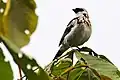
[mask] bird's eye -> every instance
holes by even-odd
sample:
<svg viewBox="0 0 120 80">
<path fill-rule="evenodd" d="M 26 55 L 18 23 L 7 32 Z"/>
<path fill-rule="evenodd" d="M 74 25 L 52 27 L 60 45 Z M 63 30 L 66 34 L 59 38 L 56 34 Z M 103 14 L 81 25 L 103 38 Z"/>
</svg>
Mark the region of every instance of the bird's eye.
<svg viewBox="0 0 120 80">
<path fill-rule="evenodd" d="M 87 14 L 83 13 L 84 16 L 87 17 Z"/>
</svg>

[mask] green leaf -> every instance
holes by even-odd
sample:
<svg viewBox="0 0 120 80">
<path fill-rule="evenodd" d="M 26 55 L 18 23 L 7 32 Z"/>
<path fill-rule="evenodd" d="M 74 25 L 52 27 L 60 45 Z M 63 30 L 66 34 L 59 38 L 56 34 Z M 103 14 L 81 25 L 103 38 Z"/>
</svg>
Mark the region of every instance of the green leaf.
<svg viewBox="0 0 120 80">
<path fill-rule="evenodd" d="M 118 74 L 118 70 L 116 66 L 112 63 L 105 57 L 103 58 L 102 56 L 102 58 L 90 55 L 81 53 L 74 53 L 77 54 L 77 58 L 80 59 L 81 58 L 81 54 L 82 56 L 85 60 L 87 63 L 87 64 L 94 74 L 96 75 L 96 72 L 98 73 L 99 73 L 100 77 L 105 78 L 109 80 L 111 79 L 112 80 L 120 80 L 120 78 Z M 80 58 L 78 58 L 78 55 L 80 55 Z M 102 77 L 102 76 L 106 76 L 107 77 Z M 95 70 L 97 71 L 95 72 L 94 73 Z"/>
<path fill-rule="evenodd" d="M 74 69 L 70 72 L 69 80 L 79 80 L 79 79 L 83 73 L 84 72 L 86 71 L 80 68 L 76 68 Z"/>
<path fill-rule="evenodd" d="M 7 48 L 11 55 L 12 55 L 13 59 L 18 66 L 20 67 L 27 78 L 29 80 L 51 80 L 45 71 L 37 64 L 36 60 L 31 57 L 26 55 L 22 52 L 20 51 L 18 47 L 17 47 L 11 42 L 6 38 L 2 36 L 2 39 L 4 40 L 2 40 L 4 44 Z"/>
<path fill-rule="evenodd" d="M 92 69 L 90 69 L 84 64 L 79 61 L 78 60 L 74 67 L 74 69 L 70 71 L 69 80 L 101 80 L 95 75 L 94 74 L 91 70 Z"/>
<path fill-rule="evenodd" d="M 69 80 L 101 80 L 97 78 L 92 71 L 88 68 L 84 69 L 78 68 L 75 69 L 70 72 Z"/>
<path fill-rule="evenodd" d="M 58 76 L 56 75 L 61 75 L 62 73 L 63 72 L 68 68 L 70 67 L 72 63 L 71 62 L 70 60 L 61 60 L 61 61 L 54 65 L 53 69 L 52 74 Z"/>
<path fill-rule="evenodd" d="M 3 52 L 1 48 L 0 49 L 0 79 L 3 80 L 13 80 L 13 73 L 9 62 L 5 62 L 5 55 L 4 57 Z M 2 27 L 2 22 L 3 14 L 4 13 L 0 12 L 0 33 L 1 35 Z M 6 4 L 2 2 L 4 1 L 0 0 L 0 9 L 5 9 Z M 7 76 L 7 77 L 6 78 L 6 76 Z"/>
<path fill-rule="evenodd" d="M 34 0 L 8 0 L 7 4 L 6 5 L 5 11 L 3 16 L 2 31 L 2 35 L 9 39 L 11 42 L 15 44 L 20 48 L 24 46 L 29 43 L 30 38 L 31 34 L 35 31 L 37 24 L 38 17 L 37 16 L 35 13 L 36 4 L 35 4 Z M 26 33 L 27 32 L 29 33 Z"/>
<path fill-rule="evenodd" d="M 0 47 L 0 79 L 3 80 L 13 80 L 13 73 L 9 62 L 5 62 L 5 55 L 4 57 L 3 52 Z"/>
<path fill-rule="evenodd" d="M 3 30 L 3 22 L 2 24 L 3 17 L 3 13 L 5 13 L 0 11 L 0 36 L 2 34 Z M 0 10 L 3 9 L 1 10 L 5 10 L 6 6 L 6 2 L 5 4 L 2 0 L 0 0 Z"/>
<path fill-rule="evenodd" d="M 69 75 L 69 71 L 65 71 L 68 69 L 72 66 L 72 60 L 69 58 L 64 58 L 66 59 L 62 59 L 56 62 L 53 62 L 49 64 L 49 65 L 45 67 L 45 69 L 49 75 L 52 75 L 52 77 L 59 77 L 59 78 L 56 79 L 60 80 L 59 79 L 60 77 L 63 78 L 66 80 Z"/>
</svg>

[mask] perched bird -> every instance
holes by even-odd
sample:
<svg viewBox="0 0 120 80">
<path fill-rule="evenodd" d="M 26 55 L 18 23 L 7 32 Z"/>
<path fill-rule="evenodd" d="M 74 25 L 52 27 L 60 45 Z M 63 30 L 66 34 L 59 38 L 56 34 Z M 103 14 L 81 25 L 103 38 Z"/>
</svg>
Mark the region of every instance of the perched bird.
<svg viewBox="0 0 120 80">
<path fill-rule="evenodd" d="M 71 47 L 77 47 L 84 44 L 87 40 L 88 42 L 89 37 L 90 38 L 92 30 L 91 28 L 91 24 L 89 20 L 88 11 L 87 13 L 86 9 L 82 8 L 74 8 L 76 9 L 71 9 L 75 12 L 76 16 L 76 17 L 71 20 L 68 24 L 66 29 L 61 39 L 59 44 L 60 48 L 55 56 L 53 60 L 54 60 L 61 56 L 62 54 L 63 53 L 68 49 Z"/>
</svg>

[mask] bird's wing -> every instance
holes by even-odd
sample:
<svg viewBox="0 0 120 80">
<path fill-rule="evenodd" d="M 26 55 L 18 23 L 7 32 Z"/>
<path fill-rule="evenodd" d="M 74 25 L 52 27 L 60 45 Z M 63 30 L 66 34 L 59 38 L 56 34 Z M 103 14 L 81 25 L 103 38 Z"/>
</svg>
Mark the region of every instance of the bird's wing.
<svg viewBox="0 0 120 80">
<path fill-rule="evenodd" d="M 61 45 L 63 41 L 65 36 L 70 32 L 74 25 L 74 21 L 79 18 L 77 17 L 75 18 L 74 18 L 68 23 L 67 28 L 66 28 L 62 37 L 60 41 L 59 46 Z"/>
</svg>

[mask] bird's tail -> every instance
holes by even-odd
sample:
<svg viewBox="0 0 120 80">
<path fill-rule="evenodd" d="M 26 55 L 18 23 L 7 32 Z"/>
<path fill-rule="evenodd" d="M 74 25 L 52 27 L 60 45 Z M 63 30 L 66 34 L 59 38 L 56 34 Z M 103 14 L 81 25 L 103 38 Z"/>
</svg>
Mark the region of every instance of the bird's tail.
<svg viewBox="0 0 120 80">
<path fill-rule="evenodd" d="M 54 58 L 53 60 L 57 59 L 59 57 L 68 49 L 69 49 L 69 47 L 61 46 Z"/>
</svg>

